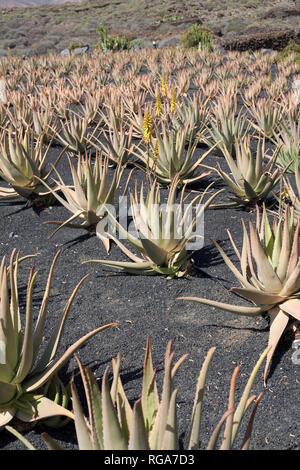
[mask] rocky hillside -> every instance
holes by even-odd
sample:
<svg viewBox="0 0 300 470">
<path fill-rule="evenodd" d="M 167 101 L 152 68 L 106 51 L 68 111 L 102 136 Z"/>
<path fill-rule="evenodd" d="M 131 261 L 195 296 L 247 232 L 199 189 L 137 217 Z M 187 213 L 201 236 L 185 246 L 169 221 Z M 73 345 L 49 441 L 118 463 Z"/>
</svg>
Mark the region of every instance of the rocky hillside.
<svg viewBox="0 0 300 470">
<path fill-rule="evenodd" d="M 280 1 L 239 0 L 235 1 L 205 0 L 199 2 L 195 0 L 167 0 L 163 3 L 159 0 L 113 0 L 105 1 L 93 0 L 74 3 L 58 4 L 61 0 L 50 0 L 54 4 L 22 8 L 2 8 L 18 0 L 1 0 L 2 9 L 0 19 L 0 56 L 15 54 L 22 55 L 39 54 L 54 50 L 59 51 L 76 42 L 83 42 L 93 46 L 97 41 L 96 27 L 102 22 L 106 25 L 111 33 L 119 33 L 143 40 L 146 45 L 149 40 L 157 40 L 160 46 L 175 45 L 183 32 L 196 22 L 210 27 L 214 32 L 216 40 L 230 48 L 233 43 L 235 48 L 242 40 L 243 48 L 248 48 L 249 40 L 251 48 L 257 48 L 254 40 L 259 34 L 261 39 L 268 32 L 268 46 L 264 46 L 264 40 L 260 40 L 259 47 L 272 47 L 273 39 L 277 37 L 276 47 L 283 46 L 290 36 L 296 37 L 300 30 L 300 0 Z M 28 3 L 41 4 L 43 0 L 28 0 Z"/>
<path fill-rule="evenodd" d="M 23 7 L 30 7 L 43 5 L 47 4 L 49 5 L 66 3 L 65 0 L 0 0 L 0 8 L 4 8 Z M 82 0 L 73 0 L 74 4 L 75 2 L 79 2 Z"/>
</svg>

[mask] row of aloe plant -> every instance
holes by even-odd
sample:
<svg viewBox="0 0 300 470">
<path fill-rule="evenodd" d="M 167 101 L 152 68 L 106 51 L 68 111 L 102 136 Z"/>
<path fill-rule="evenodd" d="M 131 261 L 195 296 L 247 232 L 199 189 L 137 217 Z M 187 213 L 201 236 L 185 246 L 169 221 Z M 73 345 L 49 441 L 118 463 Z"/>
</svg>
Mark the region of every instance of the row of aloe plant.
<svg viewBox="0 0 300 470">
<path fill-rule="evenodd" d="M 138 190 L 130 196 L 139 240 L 125 232 L 126 240 L 141 253 L 142 259 L 132 254 L 113 234 L 104 232 L 102 222 L 104 215 L 122 230 L 121 226 L 108 209 L 113 201 L 124 166 L 129 163 L 131 152 L 139 159 L 135 164 L 162 185 L 170 184 L 168 207 L 174 205 L 177 187 L 182 187 L 181 206 L 183 202 L 185 185 L 206 176 L 208 172 L 197 173 L 209 153 L 216 150 L 224 155 L 234 179 L 218 168 L 217 173 L 236 194 L 234 205 L 251 205 L 265 199 L 279 181 L 279 170 L 273 170 L 278 162 L 285 170 L 294 169 L 299 193 L 299 129 L 292 113 L 288 113 L 291 121 L 285 122 L 286 109 L 269 98 L 249 103 L 248 108 L 256 122 L 249 122 L 241 112 L 236 116 L 236 94 L 219 97 L 213 113 L 196 97 L 183 99 L 178 107 L 180 92 L 172 87 L 170 101 L 159 105 L 158 91 L 145 84 L 146 88 L 156 99 L 157 115 L 163 113 L 163 119 L 155 126 L 150 112 L 141 113 L 143 99 L 126 112 L 112 100 L 107 113 L 100 113 L 87 101 L 83 110 L 86 115 L 84 119 L 56 103 L 56 115 L 62 119 L 59 131 L 50 112 L 47 116 L 33 108 L 32 117 L 28 107 L 16 102 L 12 113 L 7 109 L 3 120 L 4 126 L 0 159 L 0 175 L 12 186 L 2 190 L 1 196 L 6 199 L 20 195 L 30 201 L 42 197 L 55 196 L 73 214 L 64 222 L 58 222 L 59 226 L 92 227 L 97 225 L 97 233 L 108 249 L 112 238 L 131 259 L 131 263 L 100 261 L 108 266 L 126 270 L 134 274 L 165 274 L 169 277 L 184 275 L 187 258 L 186 247 L 189 235 L 178 239 L 174 224 L 177 216 L 169 209 L 166 221 L 161 211 L 155 212 L 154 207 L 160 204 L 157 182 L 151 183 L 147 198 L 140 197 L 141 210 L 137 212 Z M 271 321 L 268 355 L 265 370 L 265 378 L 271 358 L 290 317 L 299 318 L 299 271 L 298 243 L 299 222 L 295 229 L 292 223 L 297 220 L 299 200 L 289 184 L 285 181 L 286 191 L 296 210 L 290 215 L 287 208 L 285 214 L 271 229 L 265 211 L 261 223 L 258 216 L 256 230 L 250 223 L 250 238 L 244 226 L 244 242 L 241 254 L 230 236 L 235 251 L 240 260 L 242 273 L 237 270 L 222 249 L 217 245 L 225 261 L 243 286 L 233 290 L 256 304 L 253 308 L 242 307 L 244 313 L 254 315 L 268 311 Z M 58 336 L 50 340 L 49 353 L 44 362 L 50 362 L 46 376 L 37 376 L 35 366 L 30 376 L 45 320 L 45 308 L 42 303 L 36 330 L 32 334 L 32 292 L 35 276 L 33 270 L 28 283 L 25 335 L 23 341 L 18 329 L 16 345 L 11 339 L 19 324 L 16 285 L 11 288 L 14 293 L 8 310 L 8 290 L 4 286 L 1 292 L 4 333 L 9 332 L 10 341 L 6 352 L 10 358 L 8 366 L 3 368 L 5 380 L 3 408 L 7 421 L 13 415 L 31 420 L 43 415 L 48 392 L 51 388 L 49 382 L 66 359 L 61 359 L 53 370 L 51 363 L 62 330 L 64 319 L 57 328 Z M 92 384 L 93 394 L 87 393 L 90 409 L 98 405 L 100 423 L 110 423 L 118 437 L 117 446 L 167 447 L 178 447 L 178 437 L 176 433 L 176 393 L 172 380 L 180 362 L 171 370 L 170 345 L 167 349 L 165 378 L 166 383 L 160 404 L 156 392 L 155 380 L 151 381 L 151 399 L 154 394 L 157 412 L 151 435 L 142 398 L 130 413 L 117 373 L 114 380 L 114 390 L 109 393 L 106 373 L 104 377 L 101 399 L 98 390 L 94 393 L 94 382 L 91 374 L 81 367 L 86 389 Z M 96 422 L 91 413 L 89 426 L 82 415 L 73 385 L 74 414 L 64 411 L 67 416 L 76 419 L 75 406 L 77 410 L 78 436 L 87 446 L 105 448 L 105 442 L 112 446 L 112 430 Z M 233 441 L 233 401 L 235 377 L 233 378 L 228 410 L 212 437 L 209 449 L 215 445 L 222 425 L 226 423 L 222 448 L 231 448 Z M 77 170 L 70 159 L 73 187 L 66 186 L 55 167 L 65 151 L 79 156 Z M 47 172 L 45 168 L 48 152 L 54 139 L 65 147 L 53 168 Z M 190 205 L 196 204 L 196 217 L 189 226 L 188 235 L 192 233 L 193 226 L 218 193 L 211 196 L 201 209 L 200 204 L 206 194 L 194 198 Z M 249 130 L 248 123 L 263 136 L 258 143 L 256 159 L 252 155 L 249 139 L 244 136 Z M 263 160 L 268 157 L 264 150 L 265 139 L 273 139 L 278 145 L 268 164 L 263 168 Z M 191 163 L 199 141 L 205 142 L 211 149 L 195 163 Z M 106 153 L 105 159 L 98 155 L 93 166 L 89 157 L 85 153 L 93 146 Z M 242 314 L 240 307 L 229 306 L 205 299 L 199 301 Z M 108 184 L 108 160 L 116 166 L 112 184 Z M 114 403 L 121 414 L 124 409 L 130 417 L 123 423 L 113 411 Z M 96 137 L 96 131 L 104 123 L 107 129 L 103 132 L 104 143 Z M 141 145 L 133 151 L 132 138 L 143 138 Z M 167 83 L 163 76 L 161 93 L 167 97 Z M 193 416 L 197 424 L 200 409 L 195 404 Z M 53 169 L 58 174 L 58 181 L 49 182 Z M 123 127 L 125 113 L 130 127 L 126 132 Z M 28 374 L 30 379 L 21 384 L 19 378 Z M 80 103 L 74 88 L 73 99 Z M 89 128 L 92 121 L 96 126 L 92 132 Z M 83 224 L 74 224 L 75 219 L 81 219 Z M 14 320 L 9 320 L 9 312 L 13 312 Z M 212 94 L 217 93 L 211 83 Z M 181 93 L 187 86 L 184 81 Z M 43 144 L 48 146 L 43 154 Z M 62 190 L 64 199 L 57 192 Z M 37 394 L 29 393 L 37 388 Z M 253 259 L 258 267 L 255 271 Z M 49 296 L 45 294 L 45 305 Z M 187 447 L 192 448 L 190 439 Z M 36 344 L 31 345 L 31 337 Z M 33 124 L 34 132 L 29 131 Z M 207 116 L 212 117 L 210 124 Z M 47 286 L 51 281 L 50 273 Z"/>
<path fill-rule="evenodd" d="M 27 286 L 25 328 L 21 329 L 18 277 L 19 264 L 32 256 L 22 258 L 14 250 L 7 268 L 3 257 L 0 271 L 1 289 L 0 296 L 1 332 L 0 397 L 0 425 L 14 434 L 32 450 L 32 445 L 12 427 L 8 425 L 15 417 L 24 422 L 35 422 L 42 419 L 49 426 L 59 427 L 62 423 L 59 417 L 64 416 L 74 421 L 79 448 L 85 450 L 118 449 L 143 450 L 152 449 L 179 449 L 180 445 L 179 441 L 176 408 L 176 398 L 178 390 L 174 387 L 174 375 L 188 355 L 184 355 L 173 366 L 172 340 L 167 347 L 165 357 L 165 369 L 161 399 L 159 397 L 155 371 L 153 367 L 150 339 L 148 339 L 144 364 L 143 385 L 142 398 L 131 407 L 124 391 L 119 373 L 121 359 L 120 354 L 113 362 L 113 382 L 110 390 L 108 383 L 108 368 L 105 372 L 102 382 L 102 392 L 98 387 L 97 382 L 90 370 L 85 368 L 77 357 L 85 389 L 89 411 L 89 422 L 83 415 L 75 386 L 71 381 L 72 403 L 72 410 L 68 410 L 68 395 L 67 390 L 58 378 L 57 373 L 75 351 L 96 334 L 117 324 L 112 323 L 95 329 L 76 342 L 59 359 L 55 359 L 65 322 L 75 296 L 85 277 L 77 285 L 70 297 L 42 355 L 38 358 L 46 323 L 46 318 L 53 274 L 60 252 L 56 254 L 50 269 L 43 298 L 35 325 L 33 325 L 33 289 L 37 273 L 31 269 Z M 227 410 L 215 429 L 208 444 L 207 449 L 216 449 L 222 428 L 225 427 L 220 449 L 229 449 L 233 447 L 241 422 L 256 396 L 248 397 L 257 372 L 268 351 L 265 350 L 253 370 L 237 407 L 234 406 L 235 394 L 235 384 L 239 366 L 235 370 L 232 377 Z M 201 411 L 207 372 L 215 348 L 210 349 L 198 378 L 187 448 L 194 450 L 199 449 L 200 443 Z M 255 403 L 242 444 L 242 449 L 248 449 L 255 412 L 262 395 L 260 395 Z M 61 449 L 60 445 L 45 433 L 44 439 L 50 449 Z"/>
<path fill-rule="evenodd" d="M 202 412 L 208 369 L 216 348 L 210 349 L 203 363 L 197 382 L 193 408 L 191 413 L 190 426 L 186 438 L 186 445 L 180 443 L 178 430 L 177 401 L 178 389 L 175 388 L 174 381 L 175 374 L 188 355 L 184 355 L 173 365 L 174 354 L 171 341 L 167 344 L 164 361 L 164 374 L 161 398 L 159 396 L 156 378 L 156 371 L 153 366 L 150 338 L 148 338 L 145 356 L 144 365 L 141 397 L 131 406 L 123 387 L 120 372 L 121 358 L 120 354 L 112 361 L 113 371 L 113 380 L 110 388 L 107 367 L 102 380 L 101 390 L 91 370 L 84 367 L 76 355 L 84 387 L 89 415 L 89 420 L 84 415 L 75 384 L 71 383 L 72 396 L 73 416 L 79 450 L 179 450 L 183 447 L 195 451 L 201 448 L 201 434 Z M 233 449 L 242 423 L 252 407 L 241 445 L 242 450 L 249 449 L 255 414 L 263 393 L 258 396 L 250 395 L 252 386 L 259 369 L 267 353 L 266 349 L 260 357 L 252 371 L 237 405 L 236 402 L 236 382 L 240 367 L 236 367 L 232 375 L 229 392 L 227 408 L 210 437 L 206 450 L 212 450 L 216 449 L 227 450 Z M 43 433 L 42 436 L 49 450 L 63 450 L 62 446 L 47 433 Z M 34 446 L 23 436 L 10 425 L 5 428 L 20 439 L 28 449 L 35 450 Z"/>
</svg>

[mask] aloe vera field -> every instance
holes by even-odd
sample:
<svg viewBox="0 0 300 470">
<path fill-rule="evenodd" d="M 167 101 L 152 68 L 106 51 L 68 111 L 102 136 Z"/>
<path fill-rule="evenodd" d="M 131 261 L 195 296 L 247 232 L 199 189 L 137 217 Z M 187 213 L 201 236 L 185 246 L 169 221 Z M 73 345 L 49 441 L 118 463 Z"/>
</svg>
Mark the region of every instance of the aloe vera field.
<svg viewBox="0 0 300 470">
<path fill-rule="evenodd" d="M 209 35 L 205 47 L 128 50 L 110 53 L 99 49 L 79 56 L 51 54 L 26 58 L 11 56 L 0 60 L 0 449 L 6 450 L 45 449 L 136 450 L 196 450 L 215 449 L 300 450 L 299 374 L 300 370 L 300 278 L 299 238 L 300 216 L 300 66 L 294 53 L 283 56 L 277 51 L 224 51 L 211 47 Z"/>
</svg>

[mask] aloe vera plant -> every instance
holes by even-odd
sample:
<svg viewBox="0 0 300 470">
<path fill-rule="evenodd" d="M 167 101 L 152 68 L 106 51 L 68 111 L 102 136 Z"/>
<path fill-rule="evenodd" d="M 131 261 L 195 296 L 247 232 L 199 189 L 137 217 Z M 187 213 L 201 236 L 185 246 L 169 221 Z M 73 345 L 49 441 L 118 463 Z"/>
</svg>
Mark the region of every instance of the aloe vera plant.
<svg viewBox="0 0 300 470">
<path fill-rule="evenodd" d="M 261 98 L 257 102 L 252 104 L 249 108 L 250 113 L 251 113 L 255 120 L 255 122 L 251 122 L 252 126 L 261 133 L 267 138 L 271 139 L 274 135 L 278 128 L 281 122 L 282 118 L 282 109 L 278 105 L 273 99 L 268 99 Z"/>
<path fill-rule="evenodd" d="M 57 403 L 46 396 L 44 387 L 57 373 L 75 351 L 96 334 L 115 324 L 99 327 L 87 334 L 70 346 L 60 358 L 56 359 L 56 354 L 63 330 L 71 305 L 78 290 L 85 278 L 78 283 L 71 295 L 55 328 L 45 348 L 38 359 L 38 357 L 43 338 L 53 272 L 57 260 L 60 252 L 57 253 L 52 263 L 48 276 L 46 288 L 35 325 L 33 321 L 33 290 L 37 273 L 31 268 L 27 286 L 25 321 L 24 331 L 21 327 L 21 319 L 18 295 L 18 287 L 17 280 L 19 261 L 19 254 L 14 251 L 11 256 L 9 267 L 5 266 L 5 256 L 0 267 L 0 381 L 0 428 L 10 422 L 14 416 L 23 421 L 30 422 L 59 415 L 73 418 L 73 414 L 61 403 Z"/>
<path fill-rule="evenodd" d="M 155 156 L 155 147 L 152 142 L 146 151 L 139 151 L 137 155 L 140 160 L 144 163 L 146 169 L 153 173 L 158 182 L 162 185 L 169 185 L 175 177 L 178 177 L 178 186 L 182 187 L 185 184 L 194 182 L 210 174 L 210 172 L 196 173 L 200 165 L 213 149 L 213 147 L 199 157 L 193 164 L 192 160 L 199 140 L 194 138 L 193 142 L 190 138 L 190 123 L 188 120 L 184 125 L 180 126 L 175 130 L 167 129 L 163 123 L 161 132 L 155 127 L 155 131 L 157 146 L 157 151 Z M 187 140 L 189 143 L 187 149 L 185 148 Z"/>
<path fill-rule="evenodd" d="M 61 132 L 57 131 L 56 134 L 56 138 L 59 143 L 68 148 L 68 152 L 69 151 L 76 155 L 84 155 L 86 151 L 90 149 L 91 145 L 90 140 L 93 136 L 102 122 L 100 119 L 98 124 L 93 131 L 94 132 L 89 131 L 89 121 L 87 117 L 78 116 L 73 113 L 69 118 L 69 120 L 65 123 L 61 120 Z"/>
<path fill-rule="evenodd" d="M 130 158 L 133 147 L 132 140 L 132 126 L 127 132 L 122 125 L 119 129 L 114 121 L 111 127 L 108 128 L 108 132 L 103 135 L 103 142 L 94 136 L 93 145 L 97 150 L 102 151 L 110 160 L 113 165 L 119 165 L 126 166 Z"/>
<path fill-rule="evenodd" d="M 178 129 L 186 124 L 188 129 L 187 134 L 187 142 L 192 142 L 193 144 L 196 139 L 198 142 L 208 123 L 209 117 L 208 103 L 208 99 L 202 102 L 199 95 L 194 94 L 191 98 L 187 97 L 180 106 L 178 106 L 175 113 L 170 113 L 169 118 L 174 128 Z"/>
<path fill-rule="evenodd" d="M 180 450 L 178 430 L 177 407 L 177 397 L 178 391 L 175 387 L 174 378 L 177 371 L 188 355 L 184 355 L 173 365 L 174 354 L 171 341 L 167 344 L 164 361 L 164 377 L 161 398 L 159 396 L 155 370 L 153 366 L 150 338 L 148 337 L 144 363 L 142 394 L 141 398 L 137 400 L 132 408 L 128 400 L 121 381 L 120 372 L 121 355 L 112 361 L 113 369 L 113 382 L 109 388 L 108 367 L 103 375 L 101 391 L 95 378 L 90 369 L 84 367 L 77 356 L 84 386 L 89 412 L 89 421 L 84 415 L 75 385 L 71 384 L 75 427 L 79 450 Z M 242 422 L 251 405 L 253 407 L 241 447 L 243 451 L 249 448 L 255 414 L 262 395 L 249 397 L 254 380 L 268 350 L 265 350 L 254 367 L 237 406 L 235 404 L 236 382 L 240 367 L 236 367 L 232 375 L 229 394 L 227 410 L 221 418 L 209 439 L 207 450 L 213 450 L 219 447 L 221 451 L 233 449 Z M 208 369 L 216 348 L 211 348 L 208 353 L 203 363 L 197 383 L 189 431 L 185 448 L 189 450 L 199 450 L 201 429 L 202 411 Z M 63 450 L 61 446 L 47 434 L 43 433 L 42 437 L 50 450 Z M 9 427 L 8 430 L 21 440 L 29 449 L 34 448 L 24 437 Z"/>
<path fill-rule="evenodd" d="M 188 258 L 186 246 L 193 237 L 196 225 L 203 215 L 205 210 L 213 200 L 222 190 L 215 193 L 203 204 L 201 204 L 207 191 L 195 197 L 184 210 L 184 189 L 182 193 L 180 203 L 176 206 L 176 195 L 179 177 L 172 181 L 166 206 L 162 207 L 160 200 L 160 186 L 156 183 L 152 183 L 145 201 L 143 186 L 139 198 L 136 184 L 135 193 L 130 195 L 131 199 L 131 209 L 138 239 L 125 229 L 108 210 L 108 214 L 113 226 L 117 228 L 119 232 L 143 257 L 139 257 L 133 253 L 110 232 L 103 232 L 101 224 L 97 226 L 96 231 L 99 237 L 110 237 L 132 261 L 130 262 L 122 262 L 106 260 L 90 260 L 85 262 L 100 263 L 105 266 L 121 270 L 133 274 L 153 275 L 158 273 L 167 275 L 168 279 L 183 276 L 187 270 L 183 267 Z M 196 202 L 195 215 L 188 220 L 192 207 Z"/>
<path fill-rule="evenodd" d="M 42 182 L 47 182 L 52 173 L 65 150 L 61 152 L 56 161 L 50 170 L 46 172 L 46 167 L 48 154 L 51 147 L 51 142 L 44 152 L 43 147 L 43 134 L 39 139 L 35 141 L 33 132 L 28 129 L 13 130 L 11 126 L 9 129 L 4 131 L 0 140 L 0 176 L 12 186 L 7 188 L 3 187 L 0 188 L 0 199 L 14 199 L 21 196 L 29 200 L 33 201 L 49 194 Z"/>
<path fill-rule="evenodd" d="M 109 178 L 108 169 L 109 159 L 100 153 L 96 155 L 94 163 L 91 162 L 91 158 L 87 156 L 78 158 L 77 169 L 69 157 L 69 163 L 73 180 L 73 188 L 65 184 L 57 171 L 58 178 L 55 182 L 56 186 L 54 190 L 44 183 L 60 203 L 72 213 L 71 217 L 64 221 L 47 221 L 46 224 L 55 224 L 60 226 L 51 234 L 53 235 L 59 230 L 66 226 L 76 228 L 93 228 L 105 216 L 105 204 L 113 205 L 115 196 L 123 171 L 123 169 L 120 164 L 116 167 L 112 181 L 109 183 Z M 103 237 L 103 242 L 107 250 L 109 250 L 109 239 Z M 83 220 L 81 224 L 72 223 L 77 219 Z M 57 194 L 58 189 L 63 193 L 64 198 Z"/>
<path fill-rule="evenodd" d="M 247 132 L 249 125 L 246 125 L 246 119 L 241 110 L 237 116 L 235 116 L 235 108 L 226 110 L 218 103 L 215 110 L 215 115 L 207 127 L 207 137 L 203 139 L 205 143 L 211 147 L 215 148 L 215 152 L 220 156 L 224 156 L 224 148 L 226 148 L 227 152 L 235 157 L 235 149 L 234 144 L 236 140 L 243 139 Z"/>
<path fill-rule="evenodd" d="M 275 167 L 276 161 L 280 147 L 275 150 L 268 163 L 264 166 L 265 150 L 265 140 L 259 138 L 256 151 L 256 156 L 253 155 L 250 145 L 250 135 L 239 141 L 235 140 L 235 150 L 236 160 L 224 145 L 223 149 L 224 155 L 229 168 L 232 178 L 224 171 L 220 167 L 216 170 L 223 180 L 236 195 L 230 197 L 233 205 L 244 205 L 253 204 L 265 200 L 271 191 L 277 184 L 281 177 L 279 169 Z"/>
<path fill-rule="evenodd" d="M 284 123 L 279 133 L 276 132 L 274 142 L 280 146 L 280 150 L 278 154 L 277 163 L 279 166 L 283 168 L 286 172 L 293 173 L 295 172 L 295 159 L 299 165 L 300 161 L 300 123 L 296 124 L 291 118 L 288 123 Z"/>
<path fill-rule="evenodd" d="M 261 218 L 259 210 L 257 210 L 256 228 L 251 220 L 249 221 L 250 237 L 243 220 L 243 247 L 240 253 L 228 230 L 230 240 L 241 265 L 241 272 L 236 268 L 230 259 L 216 241 L 214 242 L 225 262 L 240 282 L 242 287 L 235 287 L 230 290 L 256 304 L 252 307 L 232 305 L 204 298 L 184 297 L 178 299 L 198 302 L 218 308 L 226 311 L 248 316 L 257 316 L 267 311 L 270 319 L 269 348 L 264 375 L 266 381 L 269 364 L 280 339 L 284 332 L 290 317 L 300 321 L 300 260 L 298 250 L 298 243 L 300 219 L 295 229 L 293 222 L 293 215 L 287 206 L 283 217 L 275 218 L 271 228 L 265 207 Z"/>
</svg>

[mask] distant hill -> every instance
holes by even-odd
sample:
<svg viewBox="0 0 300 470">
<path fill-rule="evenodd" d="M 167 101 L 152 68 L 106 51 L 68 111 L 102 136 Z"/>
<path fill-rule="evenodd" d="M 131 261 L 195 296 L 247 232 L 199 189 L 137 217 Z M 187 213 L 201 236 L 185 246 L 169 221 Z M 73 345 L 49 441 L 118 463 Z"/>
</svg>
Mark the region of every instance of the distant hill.
<svg viewBox="0 0 300 470">
<path fill-rule="evenodd" d="M 60 52 L 71 45 L 82 43 L 93 47 L 99 40 L 97 28 L 101 22 L 108 28 L 108 33 L 124 35 L 130 39 L 138 39 L 141 44 L 152 46 L 152 40 L 156 41 L 159 47 L 173 46 L 177 44 L 182 34 L 195 23 L 204 25 L 212 29 L 215 42 L 231 41 L 235 44 L 240 35 L 259 35 L 259 47 L 275 48 L 285 44 L 275 36 L 267 36 L 267 42 L 263 41 L 265 34 L 273 32 L 280 34 L 287 32 L 300 36 L 300 0 L 239 0 L 228 2 L 221 0 L 143 0 L 71 0 L 67 2 L 63 0 L 0 0 L 0 58 L 12 55 L 29 55 L 42 54 L 52 51 Z M 242 46 L 255 51 L 256 43 L 251 40 L 251 43 Z"/>
<path fill-rule="evenodd" d="M 66 3 L 67 0 L 0 0 L 0 8 L 4 8 L 23 7 L 30 7 L 44 5 L 54 5 L 59 4 Z M 81 0 L 72 0 L 72 3 L 77 3 L 83 1 Z"/>
</svg>

